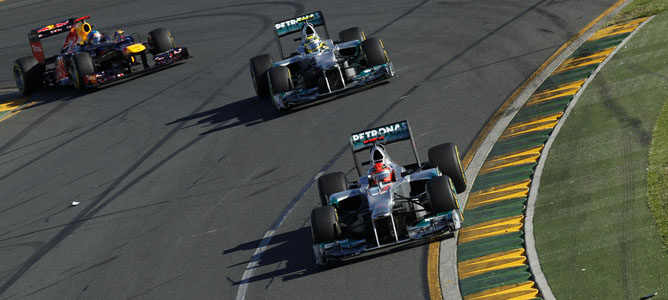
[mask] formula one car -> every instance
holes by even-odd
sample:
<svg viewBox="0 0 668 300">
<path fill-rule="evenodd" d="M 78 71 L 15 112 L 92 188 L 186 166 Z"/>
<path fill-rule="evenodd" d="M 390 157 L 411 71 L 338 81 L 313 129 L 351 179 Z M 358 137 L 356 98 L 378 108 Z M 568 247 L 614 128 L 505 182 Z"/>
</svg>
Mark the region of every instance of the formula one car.
<svg viewBox="0 0 668 300">
<path fill-rule="evenodd" d="M 276 40 L 282 60 L 274 62 L 271 56 L 267 54 L 254 57 L 250 60 L 250 72 L 257 95 L 261 98 L 270 98 L 277 109 L 282 110 L 294 105 L 314 100 L 324 96 L 362 86 L 366 86 L 396 76 L 380 38 L 373 37 L 367 39 L 363 31 L 356 26 L 340 32 L 338 41 L 329 39 L 329 35 L 322 12 L 317 11 L 296 18 L 283 21 L 274 24 Z M 283 43 L 286 37 L 301 32 L 301 36 L 292 40 L 301 42 L 296 51 L 285 57 L 283 51 Z M 321 39 L 316 31 L 316 27 L 324 27 L 325 38 Z"/>
<path fill-rule="evenodd" d="M 120 30 L 116 31 L 113 37 L 98 33 L 86 20 L 91 16 L 86 16 L 78 18 L 72 18 L 53 24 L 29 31 L 29 39 L 33 55 L 16 60 L 13 69 L 16 84 L 21 93 L 28 94 L 36 91 L 45 86 L 61 86 L 72 85 L 78 90 L 98 86 L 152 70 L 156 70 L 190 57 L 187 48 L 174 46 L 174 41 L 169 31 L 163 28 L 156 29 L 148 33 L 148 43 L 141 43 L 135 34 L 129 35 Z M 45 57 L 44 51 L 41 40 L 62 33 L 68 33 L 64 44 L 57 55 Z M 152 56 L 152 64 L 150 64 L 147 56 L 150 52 Z"/>
<path fill-rule="evenodd" d="M 463 218 L 457 198 L 457 193 L 465 192 L 467 183 L 462 168 L 457 147 L 451 143 L 442 144 L 428 149 L 428 162 L 420 164 L 408 121 L 394 123 L 352 134 L 349 140 L 359 178 L 358 182 L 348 182 L 344 173 L 338 172 L 321 176 L 318 180 L 319 193 L 322 206 L 313 209 L 311 215 L 311 226 L 316 264 L 324 265 L 331 261 L 341 260 L 374 250 L 405 243 L 428 240 L 442 237 L 457 230 L 462 226 Z M 392 160 L 385 149 L 385 145 L 409 139 L 416 160 L 415 164 L 403 166 Z M 370 161 L 360 164 L 356 154 L 370 150 Z M 362 173 L 361 168 L 364 163 L 372 166 L 368 171 Z"/>
</svg>

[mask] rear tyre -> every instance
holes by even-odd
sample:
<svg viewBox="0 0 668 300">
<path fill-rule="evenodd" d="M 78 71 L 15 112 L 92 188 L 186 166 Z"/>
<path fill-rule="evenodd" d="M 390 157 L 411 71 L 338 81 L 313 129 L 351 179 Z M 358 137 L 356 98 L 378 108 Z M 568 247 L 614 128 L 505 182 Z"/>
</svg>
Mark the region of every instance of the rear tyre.
<svg viewBox="0 0 668 300">
<path fill-rule="evenodd" d="M 72 60 L 70 66 L 70 72 L 71 80 L 75 88 L 80 91 L 86 89 L 84 78 L 86 76 L 95 74 L 95 71 L 93 61 L 88 52 L 82 52 L 81 53 L 77 53 L 72 56 Z"/>
<path fill-rule="evenodd" d="M 465 191 L 467 186 L 467 182 L 462 167 L 458 149 L 456 145 L 452 143 L 447 143 L 439 145 L 433 147 L 428 150 L 428 158 L 430 163 L 451 178 L 454 184 L 457 193 L 461 193 Z"/>
<path fill-rule="evenodd" d="M 271 56 L 267 54 L 262 55 L 251 58 L 250 63 L 250 71 L 256 93 L 259 98 L 266 98 L 270 96 L 270 89 L 268 80 L 267 73 L 273 66 L 273 60 Z"/>
<path fill-rule="evenodd" d="M 16 85 L 19 90 L 23 95 L 27 95 L 40 89 L 43 84 L 43 79 L 44 65 L 40 63 L 34 57 L 30 56 L 21 58 L 15 61 L 13 67 L 13 72 Z"/>
<path fill-rule="evenodd" d="M 371 67 L 384 64 L 390 61 L 389 60 L 386 52 L 384 49 L 382 42 L 379 38 L 374 37 L 366 39 L 362 43 L 362 50 L 366 57 L 367 61 L 368 67 Z"/>
<path fill-rule="evenodd" d="M 430 211 L 437 213 L 448 212 L 459 208 L 452 180 L 447 176 L 432 177 L 427 183 L 426 187 L 428 202 Z"/>
<path fill-rule="evenodd" d="M 168 30 L 164 28 L 159 28 L 149 32 L 149 43 L 151 46 L 151 53 L 155 55 L 156 54 L 165 52 L 174 48 L 174 42 L 173 38 Z"/>
<path fill-rule="evenodd" d="M 324 206 L 322 207 L 317 207 L 312 210 L 311 217 L 311 227 L 314 243 L 326 243 L 336 241 L 340 234 L 340 228 L 338 222 L 335 208 L 331 206 Z"/>
<path fill-rule="evenodd" d="M 342 42 L 347 42 L 356 40 L 363 41 L 366 39 L 364 32 L 358 27 L 354 27 L 341 31 L 339 34 L 339 40 Z"/>
<path fill-rule="evenodd" d="M 347 190 L 348 188 L 347 184 L 347 180 L 344 173 L 340 172 L 333 173 L 327 174 L 318 178 L 318 186 L 320 198 L 322 206 L 329 206 L 329 196 L 335 193 Z"/>
</svg>

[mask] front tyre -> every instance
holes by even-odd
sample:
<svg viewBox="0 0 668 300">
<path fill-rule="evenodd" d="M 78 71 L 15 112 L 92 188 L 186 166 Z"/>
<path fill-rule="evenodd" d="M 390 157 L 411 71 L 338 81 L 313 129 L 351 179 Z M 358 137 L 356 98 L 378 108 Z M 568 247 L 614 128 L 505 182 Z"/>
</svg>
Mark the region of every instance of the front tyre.
<svg viewBox="0 0 668 300">
<path fill-rule="evenodd" d="M 34 57 L 30 56 L 21 58 L 15 61 L 13 67 L 13 72 L 16 85 L 20 92 L 24 95 L 29 95 L 29 94 L 39 90 L 43 84 L 43 79 L 44 65 L 40 63 Z"/>
<path fill-rule="evenodd" d="M 72 56 L 72 60 L 70 64 L 70 74 L 71 80 L 76 90 L 83 91 L 86 87 L 85 82 L 86 82 L 84 78 L 88 75 L 92 75 L 96 73 L 95 72 L 93 61 L 88 52 L 82 52 L 81 53 L 77 53 Z"/>
<path fill-rule="evenodd" d="M 428 210 L 437 213 L 448 212 L 459 208 L 453 183 L 451 179 L 447 176 L 438 176 L 430 179 L 426 184 Z"/>
<path fill-rule="evenodd" d="M 268 74 L 270 85 L 270 90 L 271 98 L 275 95 L 280 93 L 284 93 L 292 90 L 293 84 L 290 72 L 288 68 L 284 66 L 277 66 L 279 67 L 274 67 L 269 70 Z M 275 107 L 279 110 L 286 108 L 283 106 L 281 106 L 275 103 Z M 272 99 L 273 103 L 274 99 Z"/>
<path fill-rule="evenodd" d="M 381 39 L 374 37 L 366 39 L 362 43 L 362 50 L 366 57 L 368 67 L 371 67 L 388 63 L 389 59 L 383 45 Z"/>
<path fill-rule="evenodd" d="M 342 43 L 351 41 L 358 40 L 361 42 L 365 40 L 367 38 L 366 37 L 363 31 L 358 27 L 354 27 L 341 31 L 339 34 L 339 39 Z"/>
<path fill-rule="evenodd" d="M 322 207 L 317 207 L 312 210 L 311 217 L 311 227 L 314 243 L 329 243 L 337 240 L 341 232 L 335 208 L 331 206 L 324 206 Z"/>
<path fill-rule="evenodd" d="M 458 148 L 454 143 L 447 143 L 439 145 L 433 147 L 428 150 L 428 158 L 430 163 L 451 178 L 454 184 L 457 193 L 461 193 L 465 191 L 467 186 L 467 182 L 465 176 L 461 163 Z"/>
<path fill-rule="evenodd" d="M 171 34 L 167 29 L 163 28 L 159 28 L 149 32 L 149 43 L 151 46 L 151 53 L 155 55 L 161 53 L 168 51 L 175 48 L 173 38 Z"/>
<path fill-rule="evenodd" d="M 335 172 L 318 177 L 318 188 L 321 202 L 322 206 L 329 206 L 329 198 L 332 194 L 347 190 L 348 188 L 347 184 L 347 180 L 344 173 L 340 172 Z"/>
<path fill-rule="evenodd" d="M 259 98 L 268 98 L 270 95 L 270 89 L 267 72 L 272 68 L 273 64 L 273 60 L 271 56 L 266 54 L 251 58 L 250 63 L 250 71 L 256 93 Z"/>
</svg>

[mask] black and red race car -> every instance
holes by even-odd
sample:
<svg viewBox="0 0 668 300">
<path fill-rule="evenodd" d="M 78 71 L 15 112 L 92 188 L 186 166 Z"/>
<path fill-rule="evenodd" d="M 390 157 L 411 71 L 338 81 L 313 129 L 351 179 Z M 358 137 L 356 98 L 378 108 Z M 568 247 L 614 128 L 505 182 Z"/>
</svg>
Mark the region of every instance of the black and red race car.
<svg viewBox="0 0 668 300">
<path fill-rule="evenodd" d="M 148 42 L 142 44 L 136 34 L 127 34 L 121 30 L 116 31 L 113 35 L 105 35 L 93 30 L 92 25 L 86 21 L 91 16 L 86 16 L 78 18 L 72 18 L 36 29 L 30 31 L 28 36 L 33 55 L 15 60 L 13 71 L 16 84 L 21 93 L 29 94 L 47 86 L 63 86 L 72 85 L 78 90 L 99 86 L 151 70 L 155 70 L 189 58 L 188 50 L 184 47 L 175 47 L 173 38 L 170 32 L 162 27 L 148 33 Z M 62 33 L 68 34 L 59 54 L 47 57 L 44 52 L 41 40 Z M 149 53 L 153 59 L 151 63 L 148 58 Z"/>
</svg>

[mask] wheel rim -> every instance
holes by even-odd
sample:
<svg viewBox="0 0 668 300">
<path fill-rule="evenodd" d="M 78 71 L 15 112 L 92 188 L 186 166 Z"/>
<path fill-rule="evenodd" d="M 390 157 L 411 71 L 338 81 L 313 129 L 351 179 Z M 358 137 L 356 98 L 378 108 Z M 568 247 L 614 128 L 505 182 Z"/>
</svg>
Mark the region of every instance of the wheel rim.
<svg viewBox="0 0 668 300">
<path fill-rule="evenodd" d="M 14 74 L 15 80 L 17 87 L 20 91 L 24 91 L 24 80 L 23 75 L 20 69 L 18 68 L 14 68 Z"/>
</svg>

